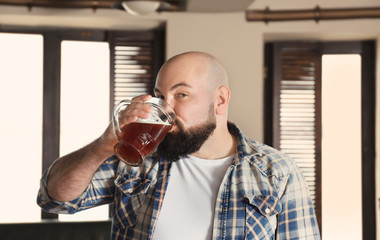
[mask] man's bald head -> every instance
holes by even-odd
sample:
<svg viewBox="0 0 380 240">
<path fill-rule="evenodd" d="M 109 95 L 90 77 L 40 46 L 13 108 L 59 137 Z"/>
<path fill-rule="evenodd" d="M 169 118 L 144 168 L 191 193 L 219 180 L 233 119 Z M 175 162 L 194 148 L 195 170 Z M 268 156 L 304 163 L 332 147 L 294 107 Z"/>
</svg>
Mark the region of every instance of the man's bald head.
<svg viewBox="0 0 380 240">
<path fill-rule="evenodd" d="M 215 57 L 208 53 L 192 51 L 193 52 L 186 52 L 175 56 L 171 58 L 167 61 L 165 63 L 162 67 L 160 71 L 165 71 L 169 68 L 173 67 L 175 68 L 182 67 L 193 68 L 192 71 L 201 73 L 202 74 L 206 74 L 207 82 L 211 89 L 215 89 L 221 86 L 227 86 L 229 85 L 227 72 L 224 67 Z"/>
<path fill-rule="evenodd" d="M 176 116 L 175 125 L 160 145 L 158 152 L 166 158 L 177 158 L 181 156 L 192 154 L 197 157 L 215 159 L 221 154 L 216 153 L 207 149 L 217 141 L 222 147 L 228 141 L 233 141 L 227 127 L 228 115 L 228 105 L 230 97 L 230 92 L 228 86 L 228 79 L 226 71 L 222 65 L 216 58 L 209 54 L 201 52 L 187 52 L 175 56 L 169 59 L 162 67 L 157 77 L 154 93 L 158 97 L 165 100 L 174 109 Z M 167 155 L 167 153 L 176 153 L 174 157 Z M 220 149 L 218 148 L 209 148 L 212 149 Z"/>
</svg>

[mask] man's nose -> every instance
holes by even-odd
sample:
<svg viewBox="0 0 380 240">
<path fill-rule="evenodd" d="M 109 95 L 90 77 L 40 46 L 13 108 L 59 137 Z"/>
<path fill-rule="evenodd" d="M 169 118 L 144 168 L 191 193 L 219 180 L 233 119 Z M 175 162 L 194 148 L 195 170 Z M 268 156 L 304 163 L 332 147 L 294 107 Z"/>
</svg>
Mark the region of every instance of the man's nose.
<svg viewBox="0 0 380 240">
<path fill-rule="evenodd" d="M 165 110 L 169 113 L 173 113 L 175 114 L 174 106 L 175 107 L 173 104 L 174 104 L 173 101 L 169 101 L 169 99 L 164 101 L 166 102 L 166 106 L 165 104 Z"/>
<path fill-rule="evenodd" d="M 165 108 L 165 109 L 168 113 L 172 121 L 173 123 L 176 117 L 176 115 L 174 109 L 169 105 L 168 104 Z"/>
<path fill-rule="evenodd" d="M 168 101 L 167 102 L 165 98 L 165 102 L 162 106 L 166 112 L 165 115 L 167 116 L 163 118 L 166 118 L 164 119 L 170 118 L 173 123 L 176 115 L 174 109 Z"/>
</svg>

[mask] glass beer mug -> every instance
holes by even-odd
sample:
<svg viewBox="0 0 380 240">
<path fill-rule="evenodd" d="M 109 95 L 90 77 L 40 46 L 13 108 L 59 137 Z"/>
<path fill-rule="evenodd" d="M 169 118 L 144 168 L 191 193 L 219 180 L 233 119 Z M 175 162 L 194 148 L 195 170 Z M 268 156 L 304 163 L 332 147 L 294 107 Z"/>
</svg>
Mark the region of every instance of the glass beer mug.
<svg viewBox="0 0 380 240">
<path fill-rule="evenodd" d="M 149 115 L 147 119 L 138 118 L 135 122 L 130 123 L 120 127 L 119 122 L 119 114 L 132 103 L 130 100 L 123 100 L 115 107 L 112 120 L 114 133 L 118 143 L 114 147 L 115 155 L 123 162 L 131 166 L 140 166 L 145 158 L 154 152 L 172 126 L 175 114 L 173 109 L 166 102 L 161 99 L 152 97 L 149 101 L 145 102 L 149 104 L 153 107 L 153 111 Z"/>
</svg>

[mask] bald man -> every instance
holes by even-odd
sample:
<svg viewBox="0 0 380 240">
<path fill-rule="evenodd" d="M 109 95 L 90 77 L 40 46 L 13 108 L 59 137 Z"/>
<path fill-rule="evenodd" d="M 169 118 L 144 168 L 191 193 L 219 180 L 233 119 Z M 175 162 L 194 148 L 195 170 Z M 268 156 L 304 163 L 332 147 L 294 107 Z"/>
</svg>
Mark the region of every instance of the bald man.
<svg viewBox="0 0 380 240">
<path fill-rule="evenodd" d="M 174 125 L 154 154 L 144 161 L 140 167 L 130 167 L 121 162 L 114 156 L 113 147 L 116 143 L 111 124 L 98 139 L 79 150 L 56 160 L 41 179 L 41 186 L 38 197 L 38 203 L 44 210 L 56 213 L 72 213 L 103 204 L 114 203 L 111 239 L 155 239 L 159 240 L 188 239 L 319 239 L 318 227 L 309 193 L 301 172 L 289 157 L 278 151 L 246 137 L 233 123 L 228 121 L 228 106 L 230 99 L 227 74 L 221 63 L 214 57 L 209 54 L 200 52 L 188 52 L 173 57 L 163 65 L 157 77 L 154 90 L 155 96 L 164 100 L 171 105 L 176 114 Z M 140 118 L 145 118 L 151 110 L 144 102 L 150 99 L 149 94 L 133 98 L 133 104 L 124 111 L 125 125 Z"/>
</svg>

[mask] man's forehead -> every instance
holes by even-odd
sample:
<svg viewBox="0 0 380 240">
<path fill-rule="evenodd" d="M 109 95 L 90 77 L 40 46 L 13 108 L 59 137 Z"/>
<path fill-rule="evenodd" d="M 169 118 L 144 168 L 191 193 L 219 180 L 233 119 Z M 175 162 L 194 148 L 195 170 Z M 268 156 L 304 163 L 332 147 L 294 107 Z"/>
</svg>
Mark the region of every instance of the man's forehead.
<svg viewBox="0 0 380 240">
<path fill-rule="evenodd" d="M 208 72 L 209 70 L 207 62 L 198 61 L 194 61 L 194 58 L 187 58 L 183 57 L 174 61 L 171 61 L 165 64 L 160 71 L 157 77 L 155 87 L 158 91 L 162 91 L 173 90 L 181 87 L 192 88 L 202 87 L 207 81 Z"/>
<path fill-rule="evenodd" d="M 163 91 L 163 87 L 164 88 L 168 91 L 175 91 L 177 89 L 182 87 L 187 88 L 192 88 L 192 85 L 188 83 L 183 81 L 184 82 L 175 83 L 171 85 L 165 85 L 162 84 L 165 84 L 166 83 L 161 84 L 163 85 L 163 86 L 160 86 L 156 84 L 155 88 L 154 89 L 155 92 L 159 92 Z"/>
</svg>

